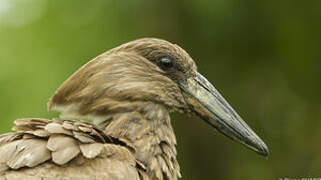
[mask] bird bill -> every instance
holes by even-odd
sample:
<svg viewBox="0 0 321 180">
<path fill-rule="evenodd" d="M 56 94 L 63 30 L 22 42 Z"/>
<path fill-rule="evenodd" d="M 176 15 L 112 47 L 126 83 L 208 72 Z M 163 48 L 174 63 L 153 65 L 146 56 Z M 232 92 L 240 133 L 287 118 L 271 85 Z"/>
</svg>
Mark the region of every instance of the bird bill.
<svg viewBox="0 0 321 180">
<path fill-rule="evenodd" d="M 220 132 L 226 136 L 242 144 L 260 154 L 264 156 L 267 156 L 269 152 L 267 147 L 263 141 L 256 134 L 242 119 L 227 102 L 222 96 L 206 78 L 201 75 L 202 74 L 197 73 L 197 75 L 193 77 L 188 78 L 185 84 L 180 84 L 186 103 L 190 106 L 191 110 L 196 114 L 202 119 L 215 128 Z"/>
</svg>

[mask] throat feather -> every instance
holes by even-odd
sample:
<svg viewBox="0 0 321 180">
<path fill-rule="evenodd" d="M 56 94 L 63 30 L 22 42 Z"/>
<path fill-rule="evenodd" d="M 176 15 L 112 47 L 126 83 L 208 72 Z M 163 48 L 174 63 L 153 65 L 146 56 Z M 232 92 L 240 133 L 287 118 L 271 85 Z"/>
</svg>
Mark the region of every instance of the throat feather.
<svg viewBox="0 0 321 180">
<path fill-rule="evenodd" d="M 130 143 L 135 150 L 135 156 L 138 162 L 145 166 L 147 174 L 154 179 L 177 179 L 180 175 L 180 169 L 176 157 L 177 154 L 176 149 L 176 138 L 172 126 L 171 126 L 169 114 L 166 108 L 160 105 L 151 104 L 140 109 L 140 111 L 135 111 L 123 113 L 115 113 L 107 120 L 108 122 L 101 123 L 104 133 L 107 135 L 115 137 Z"/>
</svg>

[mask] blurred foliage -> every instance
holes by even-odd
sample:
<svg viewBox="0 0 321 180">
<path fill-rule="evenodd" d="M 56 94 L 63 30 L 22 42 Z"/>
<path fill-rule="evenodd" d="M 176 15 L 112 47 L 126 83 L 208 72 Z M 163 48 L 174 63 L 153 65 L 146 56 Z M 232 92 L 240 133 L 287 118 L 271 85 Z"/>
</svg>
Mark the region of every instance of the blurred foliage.
<svg viewBox="0 0 321 180">
<path fill-rule="evenodd" d="M 134 1 L 106 0 L 85 1 L 81 0 L 0 0 L 0 106 L 1 120 L 0 133 L 8 132 L 14 119 L 25 117 L 55 117 L 57 114 L 46 111 L 46 102 L 60 84 L 84 63 L 103 52 L 127 41 L 143 37 L 156 37 L 165 39 L 178 44 L 187 50 L 198 64 L 199 71 L 207 77 L 222 93 L 234 108 L 262 138 L 269 146 L 272 155 L 266 159 L 259 156 L 240 145 L 227 139 L 197 118 L 174 114 L 172 120 L 177 135 L 179 159 L 184 179 L 245 179 L 249 180 L 260 179 L 276 179 L 280 177 L 321 177 L 321 103 L 320 99 L 321 85 L 321 1 L 275 0 L 256 1 L 252 0 L 174 1 L 169 0 L 157 1 L 138 0 Z"/>
</svg>

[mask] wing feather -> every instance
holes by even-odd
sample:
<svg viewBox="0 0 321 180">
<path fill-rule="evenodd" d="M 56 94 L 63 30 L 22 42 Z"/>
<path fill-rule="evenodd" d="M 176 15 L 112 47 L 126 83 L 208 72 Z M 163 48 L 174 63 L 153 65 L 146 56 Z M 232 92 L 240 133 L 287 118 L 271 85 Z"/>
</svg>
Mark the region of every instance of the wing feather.
<svg viewBox="0 0 321 180">
<path fill-rule="evenodd" d="M 122 145 L 113 143 L 113 137 L 108 137 L 90 123 L 86 122 L 67 120 L 55 119 L 51 120 L 43 119 L 30 118 L 28 119 L 19 119 L 15 121 L 15 125 L 13 129 L 19 132 L 5 134 L 0 136 L 0 178 L 11 179 L 130 179 L 139 179 L 138 171 L 136 168 L 136 160 L 132 153 L 128 148 L 124 146 L 125 142 L 122 142 Z M 121 143 L 121 140 L 116 141 Z"/>
<path fill-rule="evenodd" d="M 47 144 L 47 148 L 51 151 L 52 151 L 52 160 L 57 164 L 61 165 L 65 164 L 74 158 L 80 153 L 80 149 L 78 144 L 77 144 L 76 140 L 71 137 L 66 136 L 64 135 L 57 134 L 50 136 L 50 137 Z"/>
</svg>

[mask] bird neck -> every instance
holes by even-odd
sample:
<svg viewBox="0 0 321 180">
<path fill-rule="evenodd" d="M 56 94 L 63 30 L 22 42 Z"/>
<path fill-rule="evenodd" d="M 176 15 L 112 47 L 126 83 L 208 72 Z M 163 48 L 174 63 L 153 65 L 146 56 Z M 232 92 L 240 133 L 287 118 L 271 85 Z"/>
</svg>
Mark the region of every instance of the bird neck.
<svg viewBox="0 0 321 180">
<path fill-rule="evenodd" d="M 135 109 L 137 111 L 131 111 L 111 114 L 103 121 L 94 121 L 95 124 L 102 128 L 105 134 L 111 136 L 118 138 L 127 143 L 134 148 L 137 161 L 141 164 L 142 168 L 147 175 L 153 179 L 177 179 L 180 175 L 179 166 L 176 157 L 176 138 L 171 124 L 168 110 L 163 105 L 151 103 L 142 103 L 141 107 Z"/>
</svg>

